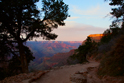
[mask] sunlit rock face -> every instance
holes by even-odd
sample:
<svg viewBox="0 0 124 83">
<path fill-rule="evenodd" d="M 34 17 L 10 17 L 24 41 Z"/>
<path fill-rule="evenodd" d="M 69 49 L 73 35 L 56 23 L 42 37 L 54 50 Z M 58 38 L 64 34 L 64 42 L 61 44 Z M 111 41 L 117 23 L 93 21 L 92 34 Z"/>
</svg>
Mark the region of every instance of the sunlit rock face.
<svg viewBox="0 0 124 83">
<path fill-rule="evenodd" d="M 101 41 L 99 40 L 105 35 L 103 34 L 92 34 L 87 37 L 90 37 L 93 41 L 97 42 Z"/>
<path fill-rule="evenodd" d="M 103 34 L 91 34 L 87 37 L 89 37 L 93 40 L 91 41 L 100 42 L 100 39 L 105 35 Z M 82 45 L 84 45 L 86 41 L 85 39 L 82 43 Z"/>
</svg>

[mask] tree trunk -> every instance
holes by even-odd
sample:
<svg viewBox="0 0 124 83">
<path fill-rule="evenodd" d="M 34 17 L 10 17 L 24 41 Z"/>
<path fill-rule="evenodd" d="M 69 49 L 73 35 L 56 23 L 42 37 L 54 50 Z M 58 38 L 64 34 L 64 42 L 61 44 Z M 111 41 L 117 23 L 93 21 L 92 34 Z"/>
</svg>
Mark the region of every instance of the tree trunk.
<svg viewBox="0 0 124 83">
<path fill-rule="evenodd" d="M 28 67 L 27 58 L 24 50 L 24 46 L 22 42 L 18 41 L 19 51 L 19 52 L 21 59 L 21 64 L 22 72 L 24 73 L 28 73 Z"/>
</svg>

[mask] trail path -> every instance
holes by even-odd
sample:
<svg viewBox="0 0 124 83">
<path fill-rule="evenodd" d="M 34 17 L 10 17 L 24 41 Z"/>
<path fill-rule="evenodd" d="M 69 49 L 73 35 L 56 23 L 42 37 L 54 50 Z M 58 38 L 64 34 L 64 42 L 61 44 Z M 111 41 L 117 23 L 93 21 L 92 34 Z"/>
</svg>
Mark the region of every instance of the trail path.
<svg viewBox="0 0 124 83">
<path fill-rule="evenodd" d="M 89 67 L 98 67 L 99 63 L 94 61 L 90 61 L 90 63 L 83 64 L 79 64 L 67 66 L 60 67 L 59 69 L 54 69 L 47 73 L 39 79 L 34 82 L 37 83 L 71 83 L 70 80 L 70 76 L 74 75 L 75 73 L 76 72 L 81 70 L 85 70 Z"/>
</svg>

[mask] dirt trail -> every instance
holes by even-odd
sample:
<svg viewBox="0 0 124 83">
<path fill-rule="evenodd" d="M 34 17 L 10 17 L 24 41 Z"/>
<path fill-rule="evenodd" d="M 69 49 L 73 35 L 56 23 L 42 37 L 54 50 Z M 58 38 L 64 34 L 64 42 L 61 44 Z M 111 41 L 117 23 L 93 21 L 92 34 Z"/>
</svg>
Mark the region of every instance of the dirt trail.
<svg viewBox="0 0 124 83">
<path fill-rule="evenodd" d="M 85 70 L 89 67 L 98 67 L 99 63 L 94 61 L 90 61 L 90 63 L 83 64 L 79 64 L 67 66 L 60 67 L 59 69 L 54 69 L 47 73 L 39 79 L 34 82 L 39 83 L 71 83 L 70 80 L 70 76 L 74 75 L 75 73 L 76 72 L 81 70 Z"/>
</svg>

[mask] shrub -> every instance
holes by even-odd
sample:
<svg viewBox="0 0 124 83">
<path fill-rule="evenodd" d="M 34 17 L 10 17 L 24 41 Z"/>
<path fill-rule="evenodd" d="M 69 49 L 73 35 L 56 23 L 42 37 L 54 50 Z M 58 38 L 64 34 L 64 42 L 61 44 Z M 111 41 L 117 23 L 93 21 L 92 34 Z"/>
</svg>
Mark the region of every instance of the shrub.
<svg viewBox="0 0 124 83">
<path fill-rule="evenodd" d="M 124 36 L 120 36 L 122 37 L 118 38 L 115 44 L 112 48 L 105 56 L 102 60 L 99 67 L 98 72 L 99 75 L 104 75 L 117 76 L 124 75 Z"/>
<path fill-rule="evenodd" d="M 76 49 L 74 54 L 73 55 L 68 58 L 70 58 L 75 62 L 81 63 L 86 62 L 88 62 L 87 57 L 86 59 L 87 55 L 90 55 L 93 49 L 94 50 L 96 46 L 96 43 L 93 41 L 92 41 L 90 37 L 87 37 L 87 39 L 84 45 L 79 46 L 78 49 Z"/>
</svg>

